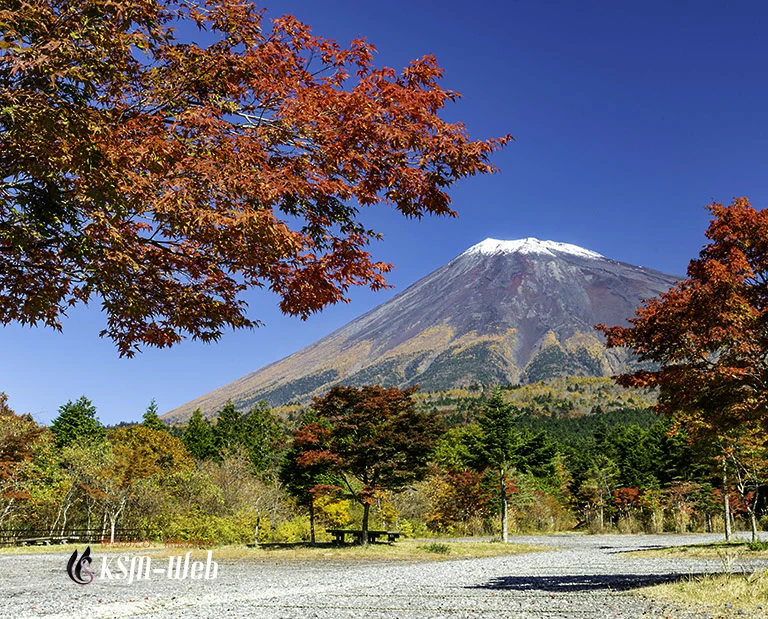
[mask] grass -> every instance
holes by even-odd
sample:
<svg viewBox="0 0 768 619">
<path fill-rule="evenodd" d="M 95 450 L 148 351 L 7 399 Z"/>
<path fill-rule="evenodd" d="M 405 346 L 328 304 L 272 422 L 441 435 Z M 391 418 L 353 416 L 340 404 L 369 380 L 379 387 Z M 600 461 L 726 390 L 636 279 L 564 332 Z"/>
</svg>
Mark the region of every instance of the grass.
<svg viewBox="0 0 768 619">
<path fill-rule="evenodd" d="M 404 540 L 391 545 L 378 543 L 365 546 L 350 545 L 339 547 L 322 542 L 313 548 L 307 544 L 274 544 L 253 548 L 242 545 L 219 546 L 212 548 L 214 560 L 241 560 L 258 562 L 269 561 L 314 561 L 318 562 L 355 561 L 432 561 L 514 555 L 549 550 L 549 548 L 524 544 L 503 544 L 496 542 L 423 542 Z M 125 547 L 91 544 L 91 555 L 110 553 L 134 555 L 148 555 L 158 558 L 185 554 L 190 551 L 192 559 L 206 558 L 206 549 L 172 547 L 167 549 L 161 544 Z M 46 546 L 9 547 L 0 548 L 0 554 L 54 554 L 71 555 L 74 550 L 83 551 L 85 544 L 65 544 Z"/>
<path fill-rule="evenodd" d="M 626 556 L 641 558 L 689 558 L 722 559 L 732 556 L 736 558 L 742 557 L 750 559 L 768 559 L 768 542 L 758 541 L 754 542 L 738 541 L 685 545 L 654 549 L 642 550 L 626 553 Z"/>
<path fill-rule="evenodd" d="M 734 541 L 680 546 L 639 551 L 627 555 L 644 558 L 688 558 L 719 559 L 723 573 L 692 575 L 675 582 L 643 588 L 638 592 L 660 600 L 698 607 L 714 618 L 722 618 L 739 616 L 768 617 L 768 571 L 751 572 L 740 569 L 740 560 L 768 559 L 768 542 L 754 542 Z"/>
<path fill-rule="evenodd" d="M 708 615 L 715 618 L 743 616 L 750 617 L 768 617 L 768 573 L 762 571 L 753 573 L 735 573 L 709 574 L 686 577 L 677 582 L 653 586 L 638 590 L 638 592 L 663 601 L 671 601 L 688 606 L 694 606 L 706 611 Z"/>
</svg>

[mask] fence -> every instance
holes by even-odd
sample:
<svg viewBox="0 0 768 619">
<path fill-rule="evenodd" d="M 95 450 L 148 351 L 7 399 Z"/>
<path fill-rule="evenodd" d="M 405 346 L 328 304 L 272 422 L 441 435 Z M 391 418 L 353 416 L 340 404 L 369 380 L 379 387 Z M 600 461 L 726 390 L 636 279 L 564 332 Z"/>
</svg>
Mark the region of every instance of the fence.
<svg viewBox="0 0 768 619">
<path fill-rule="evenodd" d="M 14 546 L 34 544 L 69 543 L 99 543 L 105 540 L 110 541 L 110 531 L 101 529 L 80 529 L 74 528 L 63 530 L 59 529 L 54 532 L 50 530 L 32 529 L 12 529 L 0 530 L 0 546 Z M 138 529 L 117 528 L 115 532 L 115 542 L 127 542 L 142 541 L 146 539 L 146 532 Z"/>
</svg>

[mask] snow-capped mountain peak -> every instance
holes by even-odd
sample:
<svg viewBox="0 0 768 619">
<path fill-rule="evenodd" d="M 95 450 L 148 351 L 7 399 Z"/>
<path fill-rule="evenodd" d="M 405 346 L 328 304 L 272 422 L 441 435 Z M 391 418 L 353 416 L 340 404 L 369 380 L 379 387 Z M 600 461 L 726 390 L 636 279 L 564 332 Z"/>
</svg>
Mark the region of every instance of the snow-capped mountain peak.
<svg viewBox="0 0 768 619">
<path fill-rule="evenodd" d="M 478 254 L 489 255 L 513 253 L 548 255 L 553 257 L 559 254 L 568 254 L 584 258 L 597 259 L 605 258 L 601 254 L 575 245 L 547 240 L 543 241 L 532 237 L 522 239 L 512 240 L 500 240 L 488 238 L 468 249 L 464 254 Z"/>
</svg>

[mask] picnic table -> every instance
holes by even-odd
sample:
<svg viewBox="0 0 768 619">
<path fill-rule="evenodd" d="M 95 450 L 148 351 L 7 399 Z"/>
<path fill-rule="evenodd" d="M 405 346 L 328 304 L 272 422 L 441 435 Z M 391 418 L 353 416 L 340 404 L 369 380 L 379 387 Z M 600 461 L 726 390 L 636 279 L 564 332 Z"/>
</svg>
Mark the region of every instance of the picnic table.
<svg viewBox="0 0 768 619">
<path fill-rule="evenodd" d="M 326 529 L 326 531 L 334 536 L 334 543 L 341 545 L 345 543 L 345 537 L 348 535 L 353 538 L 355 543 L 362 543 L 362 539 L 363 531 L 352 529 Z M 387 543 L 394 543 L 400 537 L 404 535 L 402 532 L 398 532 L 379 530 L 368 530 L 368 541 L 375 544 L 379 538 L 387 537 Z"/>
</svg>

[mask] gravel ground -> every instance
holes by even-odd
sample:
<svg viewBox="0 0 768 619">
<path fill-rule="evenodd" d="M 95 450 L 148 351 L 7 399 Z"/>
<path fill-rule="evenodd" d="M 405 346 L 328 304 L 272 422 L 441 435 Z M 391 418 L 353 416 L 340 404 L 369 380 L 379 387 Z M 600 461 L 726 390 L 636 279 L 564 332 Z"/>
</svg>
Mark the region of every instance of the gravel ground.
<svg viewBox="0 0 768 619">
<path fill-rule="evenodd" d="M 309 618 L 331 619 L 380 617 L 424 619 L 477 617 L 562 618 L 653 617 L 697 619 L 708 615 L 655 602 L 631 591 L 649 584 L 672 581 L 685 575 L 718 571 L 723 567 L 717 561 L 626 557 L 623 552 L 639 549 L 720 540 L 718 535 L 604 536 L 562 535 L 520 537 L 511 541 L 555 547 L 555 551 L 512 556 L 430 563 L 356 562 L 220 561 L 216 580 L 169 580 L 163 575 L 151 575 L 150 580 L 135 582 L 94 580 L 89 586 L 77 586 L 65 575 L 66 554 L 0 555 L 0 617 L 18 619 L 30 617 L 98 617 L 193 618 L 250 617 L 274 619 Z M 95 555 L 93 566 L 98 577 L 102 558 Z M 733 567 L 753 569 L 766 566 L 757 563 Z"/>
</svg>

